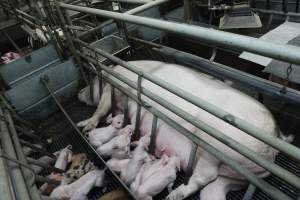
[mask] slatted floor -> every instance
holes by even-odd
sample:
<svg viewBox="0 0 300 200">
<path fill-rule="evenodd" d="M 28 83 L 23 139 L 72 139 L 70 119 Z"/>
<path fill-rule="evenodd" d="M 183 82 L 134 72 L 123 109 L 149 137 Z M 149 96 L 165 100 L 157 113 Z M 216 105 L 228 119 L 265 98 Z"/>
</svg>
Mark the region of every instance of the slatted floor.
<svg viewBox="0 0 300 200">
<path fill-rule="evenodd" d="M 88 146 L 83 142 L 81 137 L 74 131 L 72 127 L 60 111 L 51 116 L 41 125 L 41 129 L 45 130 L 48 136 L 52 136 L 53 142 L 49 149 L 50 152 L 54 152 L 70 144 L 74 145 L 73 146 L 73 151 L 76 153 L 86 152 L 90 160 L 94 161 L 96 165 L 101 166 L 101 162 L 99 159 Z M 90 116 L 93 112 L 94 108 L 85 106 L 74 99 L 71 101 L 72 103 L 66 105 L 66 109 L 69 114 L 74 121 L 77 122 Z M 299 195 L 299 190 L 298 190 L 276 177 L 272 175 L 266 178 L 268 182 L 288 195 L 292 198 L 296 200 Z M 300 176 L 300 163 L 282 154 L 279 154 L 276 159 L 276 163 L 286 169 L 299 176 Z M 105 193 L 117 188 L 120 187 L 120 183 L 108 173 L 107 178 L 108 184 L 105 192 L 102 188 L 96 188 L 92 190 L 89 194 L 89 199 L 96 199 L 101 196 Z M 246 189 L 238 191 L 230 192 L 227 196 L 227 200 L 241 200 Z M 272 198 L 270 198 L 259 190 L 254 193 L 253 199 L 258 200 L 268 200 Z M 184 173 L 179 173 L 174 187 L 178 187 L 183 181 L 184 177 Z M 156 200 L 163 199 L 167 194 L 166 190 L 154 198 Z M 187 199 L 194 200 L 199 199 L 199 193 Z"/>
</svg>

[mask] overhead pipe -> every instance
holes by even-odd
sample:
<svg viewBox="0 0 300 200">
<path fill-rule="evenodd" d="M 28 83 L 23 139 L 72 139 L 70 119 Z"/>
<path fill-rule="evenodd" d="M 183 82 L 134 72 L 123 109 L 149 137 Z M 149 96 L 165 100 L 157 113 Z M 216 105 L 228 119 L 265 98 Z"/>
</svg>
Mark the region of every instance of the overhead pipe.
<svg viewBox="0 0 300 200">
<path fill-rule="evenodd" d="M 206 142 L 182 126 L 154 107 L 149 105 L 148 103 L 143 100 L 139 100 L 136 94 L 132 93 L 129 88 L 126 88 L 119 83 L 114 80 L 106 75 L 102 75 L 103 79 L 136 102 L 142 106 L 151 113 L 156 116 L 170 126 L 185 136 L 189 139 L 193 141 L 202 148 L 221 161 L 221 162 L 226 164 L 243 176 L 252 183 L 275 200 L 283 200 L 281 199 L 291 200 L 291 198 L 286 195 L 263 180 L 255 175 L 239 163 Z M 99 62 L 87 56 L 81 55 L 84 59 L 97 65 L 99 65 Z M 101 74 L 93 69 L 89 68 L 89 70 L 92 70 L 97 76 L 101 76 Z"/>
<path fill-rule="evenodd" d="M 162 4 L 168 2 L 168 0 L 156 0 L 154 1 L 150 1 L 150 3 L 145 4 L 141 6 L 139 6 L 135 8 L 128 11 L 124 12 L 124 14 L 133 15 L 137 14 L 141 12 L 151 8 L 155 6 L 157 6 Z M 114 23 L 114 20 L 108 20 L 88 31 L 82 33 L 78 35 L 80 39 L 81 38 L 86 37 L 91 34 L 95 32 L 100 31 L 102 28 L 111 24 Z"/>
<path fill-rule="evenodd" d="M 63 3 L 59 3 L 59 6 L 66 9 L 97 15 L 102 17 L 109 18 L 122 21 L 140 25 L 165 31 L 185 36 L 194 38 L 220 46 L 228 48 L 232 48 L 243 51 L 247 51 L 280 60 L 289 62 L 295 64 L 300 64 L 300 48 L 295 46 L 278 44 L 265 41 L 250 37 L 222 31 L 216 30 L 211 29 L 198 26 L 189 25 L 166 21 L 144 17 L 139 16 L 135 16 L 97 9 L 79 6 L 76 6 Z"/>
<path fill-rule="evenodd" d="M 274 96 L 280 100 L 283 100 L 290 103 L 300 105 L 300 92 L 290 88 L 283 89 L 284 86 L 252 75 L 221 64 L 220 63 L 212 62 L 208 60 L 194 55 L 189 53 L 183 52 L 169 47 L 163 46 L 153 48 L 153 50 L 167 57 L 175 59 L 176 63 L 194 68 L 203 72 L 222 79 L 228 79 L 233 81 L 238 82 L 256 89 L 257 90 L 268 95 Z"/>
<path fill-rule="evenodd" d="M 270 135 L 265 131 L 258 128 L 241 119 L 234 116 L 220 108 L 216 107 L 216 106 L 177 87 L 161 79 L 150 74 L 145 72 L 141 72 L 138 68 L 133 65 L 114 56 L 100 49 L 92 47 L 86 43 L 78 39 L 73 38 L 73 41 L 81 45 L 82 46 L 94 51 L 107 58 L 115 63 L 120 65 L 133 72 L 138 74 L 142 74 L 144 78 L 171 92 L 198 107 L 203 109 L 208 112 L 223 120 L 240 129 L 244 131 L 250 135 L 264 142 L 281 151 L 298 160 L 300 160 L 300 150 L 296 147 L 277 138 Z"/>
</svg>

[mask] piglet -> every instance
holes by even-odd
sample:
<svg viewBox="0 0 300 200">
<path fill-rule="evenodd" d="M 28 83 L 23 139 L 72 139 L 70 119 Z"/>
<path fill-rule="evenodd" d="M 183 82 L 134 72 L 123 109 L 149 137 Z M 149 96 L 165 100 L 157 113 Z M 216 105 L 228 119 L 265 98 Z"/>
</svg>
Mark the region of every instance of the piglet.
<svg viewBox="0 0 300 200">
<path fill-rule="evenodd" d="M 136 177 L 137 173 L 145 162 L 147 162 L 151 161 L 150 155 L 147 153 L 148 147 L 150 143 L 150 134 L 147 134 L 140 138 L 139 142 L 138 140 L 138 145 L 133 152 L 132 157 L 129 163 L 125 169 L 121 171 L 121 178 L 125 183 L 129 185 L 133 182 Z"/>
<path fill-rule="evenodd" d="M 111 156 L 115 158 L 121 159 L 125 158 L 129 156 L 130 146 L 130 142 L 133 131 L 133 126 L 131 125 L 127 125 L 127 126 L 119 131 L 119 135 L 115 137 L 107 143 L 104 144 L 98 148 L 97 147 L 97 151 L 100 155 L 105 156 Z"/>
<path fill-rule="evenodd" d="M 104 186 L 104 182 L 105 174 L 104 170 L 100 170 L 96 169 L 96 170 L 91 171 L 86 174 L 76 181 L 68 185 L 63 185 L 63 184 L 54 189 L 50 196 L 51 197 L 56 198 L 62 200 L 66 199 L 77 200 L 84 200 L 86 199 L 89 192 L 93 187 L 102 187 Z"/>
<path fill-rule="evenodd" d="M 55 167 L 64 171 L 66 170 L 68 163 L 70 163 L 72 160 L 72 156 L 73 154 L 72 149 L 72 145 L 69 145 L 63 149 L 59 152 L 59 154 L 55 163 Z"/>
<path fill-rule="evenodd" d="M 48 195 L 46 196 L 50 195 L 53 190 L 54 190 L 55 186 L 47 183 L 44 183 L 39 189 L 40 193 L 43 195 Z M 48 177 L 49 179 L 61 182 L 63 180 L 64 176 L 65 175 L 57 173 L 53 173 L 49 176 Z M 73 180 L 69 179 L 68 178 L 68 182 L 70 182 Z M 66 180 L 65 182 L 62 183 L 65 184 L 66 184 Z"/>
<path fill-rule="evenodd" d="M 113 158 L 109 160 L 108 159 L 107 163 L 106 163 L 109 168 L 114 171 L 118 173 L 119 173 L 123 170 L 121 169 L 125 169 L 127 166 L 130 160 L 129 158 L 125 159 L 119 159 Z"/>
<path fill-rule="evenodd" d="M 107 120 L 108 123 L 112 123 L 109 126 L 92 130 L 88 134 L 88 139 L 93 146 L 95 147 L 99 147 L 103 144 L 108 142 L 109 141 L 114 137 L 118 135 L 118 131 L 121 127 L 122 128 L 124 117 L 124 115 L 123 114 L 119 114 L 112 118 L 112 117 L 110 114 Z"/>
<path fill-rule="evenodd" d="M 141 176 L 145 173 L 145 168 L 142 168 L 137 179 L 143 179 L 143 181 L 139 180 L 137 180 L 140 184 L 133 190 L 136 194 L 137 198 L 141 200 L 152 200 L 152 196 L 154 196 L 161 192 L 165 187 L 171 188 L 176 178 L 176 174 L 180 169 L 180 159 L 176 156 L 170 156 L 166 161 L 165 165 L 164 165 L 154 173 L 152 172 L 150 176 L 146 177 L 148 178 L 146 179 Z"/>
</svg>

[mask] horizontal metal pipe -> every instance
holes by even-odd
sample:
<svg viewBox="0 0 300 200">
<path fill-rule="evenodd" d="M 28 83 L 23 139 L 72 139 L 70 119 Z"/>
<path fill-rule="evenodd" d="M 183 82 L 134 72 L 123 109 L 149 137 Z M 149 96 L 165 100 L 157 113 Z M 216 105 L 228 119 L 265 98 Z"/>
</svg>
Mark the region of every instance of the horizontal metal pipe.
<svg viewBox="0 0 300 200">
<path fill-rule="evenodd" d="M 147 3 L 152 2 L 152 0 L 107 0 L 113 2 L 118 2 L 132 4 L 149 4 Z"/>
<path fill-rule="evenodd" d="M 271 10 L 263 9 L 253 8 L 252 10 L 256 12 L 268 14 L 278 15 L 287 16 L 296 17 L 300 17 L 300 13 L 290 12 L 286 12 L 275 10 Z"/>
<path fill-rule="evenodd" d="M 38 23 L 40 24 L 38 25 L 42 25 L 43 23 L 43 21 L 31 15 L 30 15 L 23 11 L 18 9 L 15 9 L 16 12 L 34 21 Z"/>
<path fill-rule="evenodd" d="M 128 11 L 124 12 L 124 14 L 134 15 L 151 8 L 155 6 L 157 6 L 164 3 L 168 1 L 169 0 L 154 0 L 156 1 L 151 1 L 151 2 L 135 8 Z M 88 31 L 84 32 L 80 34 L 79 35 L 80 38 L 85 37 L 95 32 L 99 31 L 104 27 L 113 23 L 114 23 L 114 20 L 109 20 L 107 21 L 106 21 L 92 29 Z"/>
<path fill-rule="evenodd" d="M 300 150 L 296 147 L 268 134 L 266 131 L 260 129 L 237 117 L 233 116 L 229 113 L 215 106 L 208 102 L 185 91 L 157 77 L 155 77 L 148 73 L 142 72 L 135 66 L 124 61 L 108 53 L 97 48 L 93 48 L 86 43 L 82 41 L 77 39 L 72 39 L 77 43 L 94 51 L 116 63 L 135 73 L 139 74 L 143 74 L 144 78 L 175 94 L 180 97 L 197 106 L 218 117 L 223 120 L 244 131 L 254 137 L 264 142 L 285 153 L 298 160 L 300 160 Z M 230 121 L 227 119 L 232 119 Z"/>
<path fill-rule="evenodd" d="M 178 62 L 176 63 L 195 68 L 207 74 L 209 74 L 215 77 L 232 80 L 232 81 L 241 83 L 248 86 L 254 88 L 260 92 L 273 96 L 279 99 L 279 100 L 283 100 L 289 103 L 300 105 L 300 92 L 290 88 L 287 88 L 283 91 L 284 86 L 252 75 L 230 67 L 220 64 L 221 63 L 212 62 L 203 58 L 191 54 L 167 47 L 160 47 L 158 48 L 153 48 L 153 50 L 165 56 L 174 58 Z M 299 155 L 298 161 L 300 157 Z"/>
<path fill-rule="evenodd" d="M 86 13 L 98 15 L 99 16 L 136 24 L 149 27 L 154 28 L 165 31 L 178 34 L 184 36 L 195 38 L 208 42 L 221 46 L 228 48 L 232 48 L 243 51 L 247 51 L 269 57 L 276 59 L 285 61 L 297 64 L 300 64 L 300 48 L 295 46 L 278 44 L 265 41 L 250 37 L 222 31 L 190 25 L 183 24 L 138 16 L 135 16 L 113 12 L 79 6 L 70 5 L 63 3 L 58 4 L 63 8 Z"/>
<path fill-rule="evenodd" d="M 52 158 L 56 158 L 55 155 L 54 155 L 51 153 L 50 153 L 44 149 L 40 148 L 36 146 L 35 145 L 23 140 L 20 140 L 20 143 L 25 146 L 29 147 L 34 150 L 48 156 Z"/>
<path fill-rule="evenodd" d="M 169 102 L 148 90 L 142 87 L 142 94 L 166 108 L 180 117 L 206 133 L 211 136 L 233 149 L 269 171 L 276 175 L 282 179 L 290 183 L 295 187 L 300 188 L 300 178 L 281 167 L 267 160 L 253 151 L 247 147 L 239 143 L 215 128 L 210 126 L 197 118 L 193 116 L 184 110 Z M 116 72 L 111 68 L 107 67 L 100 63 L 99 64 L 100 68 L 128 85 L 136 90 L 138 89 L 137 83 L 134 82 L 120 74 Z M 80 54 L 83 58 L 88 56 L 86 55 Z"/>
<path fill-rule="evenodd" d="M 237 162 L 225 154 L 209 144 L 200 138 L 196 136 L 191 132 L 177 123 L 166 115 L 161 112 L 155 108 L 150 106 L 144 106 L 149 104 L 142 100 L 140 101 L 136 95 L 132 93 L 129 89 L 122 86 L 118 83 L 105 75 L 102 75 L 103 78 L 114 87 L 116 88 L 132 99 L 137 103 L 142 105 L 146 109 L 153 114 L 170 126 L 181 133 L 188 138 L 221 161 L 221 162 L 226 164 L 243 176 L 252 183 L 275 200 L 280 200 L 284 199 L 291 200 L 291 198 L 281 192 L 276 188 L 272 187 L 272 186 L 256 176 L 247 169 Z M 97 65 L 100 63 L 84 55 L 84 59 Z M 96 75 L 101 76 L 101 74 L 94 70 L 90 68 L 88 69 L 92 70 Z"/>
<path fill-rule="evenodd" d="M 26 158 L 29 164 L 31 164 L 45 168 L 55 172 L 62 173 L 65 171 L 58 168 L 48 165 L 38 161 L 38 160 L 33 159 L 29 157 Z"/>
<path fill-rule="evenodd" d="M 283 86 L 279 84 L 270 81 L 244 72 L 224 65 L 219 63 L 213 62 L 195 55 L 181 51 L 165 46 L 152 42 L 133 37 L 129 37 L 131 40 L 154 47 L 153 50 L 163 55 L 171 58 L 176 60 L 176 63 L 186 66 L 194 68 L 200 71 L 218 78 L 222 79 L 226 79 L 241 83 L 250 87 L 254 88 L 258 91 L 263 93 L 267 95 L 270 95 L 285 101 L 289 103 L 300 104 L 300 92 L 296 90 L 286 87 L 283 93 Z"/>
</svg>

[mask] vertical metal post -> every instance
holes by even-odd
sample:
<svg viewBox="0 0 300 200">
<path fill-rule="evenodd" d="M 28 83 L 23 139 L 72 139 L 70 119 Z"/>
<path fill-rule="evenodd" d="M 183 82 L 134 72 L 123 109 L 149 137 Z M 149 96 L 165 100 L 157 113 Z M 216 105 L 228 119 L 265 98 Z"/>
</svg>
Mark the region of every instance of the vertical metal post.
<svg viewBox="0 0 300 200">
<path fill-rule="evenodd" d="M 114 117 L 116 113 L 115 97 L 115 91 L 113 86 L 111 86 L 111 107 L 112 117 Z"/>
<path fill-rule="evenodd" d="M 66 21 L 61 10 L 61 8 L 58 4 L 58 2 L 59 1 L 55 0 L 55 4 L 58 15 L 60 19 L 63 31 L 66 36 L 67 40 L 69 44 L 70 50 L 72 54 L 75 58 L 76 61 L 78 65 L 84 81 L 88 86 L 88 81 L 82 67 L 82 63 L 81 58 L 77 55 L 74 44 L 71 38 L 71 36 L 68 29 L 65 27 L 66 23 Z"/>
<path fill-rule="evenodd" d="M 12 136 L 12 141 L 15 147 L 16 152 L 18 159 L 18 160 L 27 165 L 28 165 L 28 163 L 24 154 L 22 150 L 22 147 L 19 140 L 11 115 L 6 110 L 6 116 L 9 123 L 9 129 Z M 28 189 L 29 189 L 29 193 L 31 197 L 32 200 L 41 200 L 41 198 L 39 194 L 39 191 L 37 187 L 34 183 L 35 183 L 34 173 L 27 168 L 26 169 L 23 165 L 21 168 L 21 169 L 26 180 Z"/>
<path fill-rule="evenodd" d="M 92 104 L 93 104 L 95 100 L 94 97 L 94 85 L 95 83 L 92 72 L 91 71 L 87 73 L 90 75 L 88 76 L 89 78 L 88 77 L 89 83 L 90 97 Z"/>
<path fill-rule="evenodd" d="M 151 139 L 149 147 L 149 152 L 154 155 L 155 151 L 155 145 L 157 133 L 157 121 L 158 119 L 156 115 L 153 115 L 152 125 L 151 132 Z"/>
<path fill-rule="evenodd" d="M 266 9 L 269 10 L 270 8 L 270 0 L 267 0 L 266 3 Z"/>
<path fill-rule="evenodd" d="M 295 12 L 298 13 L 299 11 L 299 0 L 296 1 L 296 5 Z"/>
<path fill-rule="evenodd" d="M 29 200 L 30 200 L 30 196 L 26 186 L 26 184 L 19 166 L 16 163 L 8 161 L 7 164 L 8 169 L 9 169 L 12 180 L 12 183 L 15 190 L 16 198 L 16 199 Z M 1 120 L 0 119 L 1 135 L 1 142 L 3 149 L 4 153 L 10 157 L 17 159 L 13 145 L 6 122 Z M 1 106 L 0 107 L 0 115 L 4 117 L 4 113 Z"/>
<path fill-rule="evenodd" d="M 138 139 L 140 135 L 140 125 L 141 109 L 141 105 L 139 104 L 137 104 L 136 118 L 135 122 L 134 139 Z M 142 74 L 140 73 L 138 74 L 137 89 L 137 96 L 139 101 L 141 101 L 141 88 L 142 78 Z"/>
<path fill-rule="evenodd" d="M 243 199 L 241 200 L 251 200 L 254 194 L 256 189 L 255 185 L 251 184 L 249 184 L 248 188 L 245 194 L 244 195 Z"/>
<path fill-rule="evenodd" d="M 189 181 L 190 176 L 192 175 L 194 162 L 195 161 L 195 157 L 197 152 L 198 146 L 196 143 L 193 143 L 192 146 L 189 158 L 188 165 L 186 171 L 184 180 L 184 184 L 187 185 Z"/>
<path fill-rule="evenodd" d="M 129 107 L 128 103 L 129 99 L 128 100 L 128 96 L 125 96 L 124 105 L 124 118 L 123 127 L 125 127 L 128 123 L 129 125 L 129 110 L 128 105 Z"/>
<path fill-rule="evenodd" d="M 287 13 L 288 0 L 282 0 L 282 9 L 284 13 Z"/>
<path fill-rule="evenodd" d="M 192 16 L 191 9 L 192 5 L 191 7 L 191 0 L 184 0 L 184 18 L 186 23 L 190 24 L 192 20 Z"/>
</svg>

